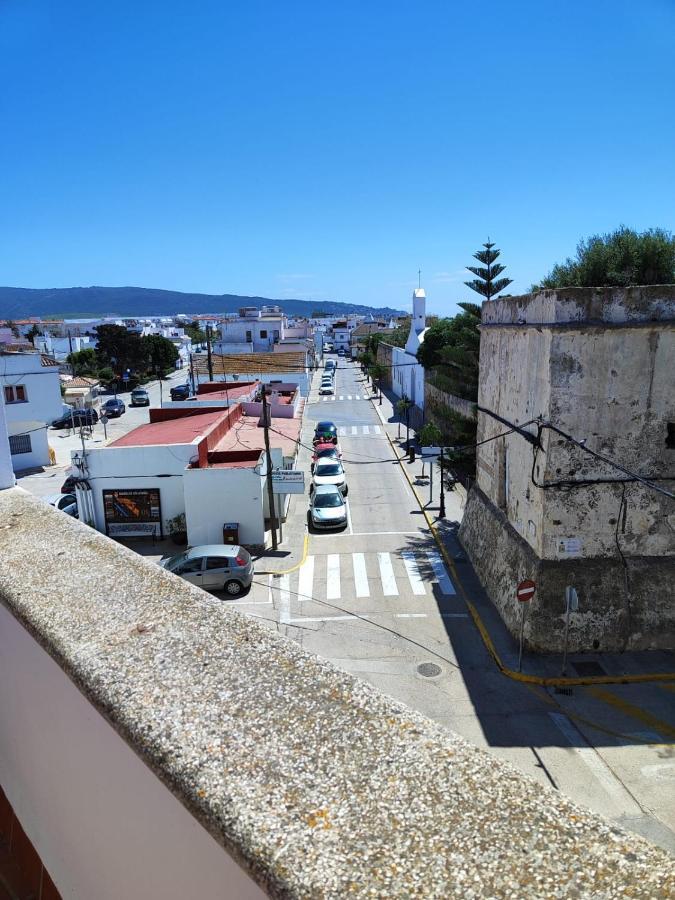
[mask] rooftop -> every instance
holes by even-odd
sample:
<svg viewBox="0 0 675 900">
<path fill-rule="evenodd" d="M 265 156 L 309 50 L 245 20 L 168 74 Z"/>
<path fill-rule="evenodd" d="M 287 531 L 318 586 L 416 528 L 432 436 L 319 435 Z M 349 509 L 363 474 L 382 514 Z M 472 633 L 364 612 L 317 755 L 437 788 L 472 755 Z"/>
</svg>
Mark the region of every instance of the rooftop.
<svg viewBox="0 0 675 900">
<path fill-rule="evenodd" d="M 289 352 L 281 353 L 268 352 L 264 353 L 253 353 L 229 354 L 214 353 L 212 359 L 213 370 L 216 375 L 237 373 L 255 375 L 263 373 L 272 374 L 304 373 L 306 366 L 306 354 L 302 352 Z M 206 357 L 200 356 L 193 359 L 194 368 L 201 374 L 205 374 L 209 371 Z"/>
<path fill-rule="evenodd" d="M 251 617 L 245 616 L 19 489 L 0 490 L 0 555 L 0 601 L 158 778 L 206 830 L 270 896 L 287 900 L 353 897 L 447 898 L 494 897 L 668 897 L 675 882 L 675 864 L 671 856 L 536 782 L 355 677 L 330 665 Z M 59 739 L 58 710 L 50 710 L 39 724 L 53 739 Z M 83 860 L 96 836 L 82 829 L 76 851 Z M 44 545 L 50 546 L 50 566 L 44 567 Z M 62 872 L 69 860 L 53 856 Z M 111 867 L 127 862 L 111 855 Z M 1 750 L 10 739 L 0 731 Z"/>
<path fill-rule="evenodd" d="M 219 453 L 230 451 L 256 450 L 260 451 L 264 449 L 264 431 L 257 416 L 244 416 L 227 432 L 223 435 L 213 450 Z M 297 449 L 302 423 L 301 419 L 293 419 L 273 417 L 270 432 L 270 443 L 272 447 L 281 449 L 284 456 L 293 456 Z"/>
<path fill-rule="evenodd" d="M 228 415 L 223 409 L 175 418 L 164 421 L 153 422 L 137 427 L 125 435 L 112 442 L 107 446 L 114 447 L 189 444 L 200 438 L 204 437 L 216 424 Z"/>
</svg>

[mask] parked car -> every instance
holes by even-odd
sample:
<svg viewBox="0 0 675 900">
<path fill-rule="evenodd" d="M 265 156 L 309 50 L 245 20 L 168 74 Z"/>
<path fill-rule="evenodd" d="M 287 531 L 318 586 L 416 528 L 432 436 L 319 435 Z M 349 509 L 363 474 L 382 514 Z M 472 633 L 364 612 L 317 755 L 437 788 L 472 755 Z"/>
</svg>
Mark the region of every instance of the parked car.
<svg viewBox="0 0 675 900">
<path fill-rule="evenodd" d="M 332 381 L 330 382 L 322 382 L 319 391 L 319 395 L 335 395 L 335 389 L 333 385 Z"/>
<path fill-rule="evenodd" d="M 184 384 L 171 387 L 170 392 L 171 400 L 178 401 L 186 400 L 191 394 L 191 389 L 189 384 Z"/>
<path fill-rule="evenodd" d="M 59 429 L 73 427 L 78 427 L 81 425 L 91 426 L 98 422 L 98 414 L 96 410 L 92 408 L 74 408 L 67 414 L 65 414 L 54 420 L 51 424 L 53 428 Z"/>
<path fill-rule="evenodd" d="M 337 352 L 338 356 L 343 357 L 344 357 L 345 353 L 344 349 L 343 348 L 339 348 Z"/>
<path fill-rule="evenodd" d="M 330 459 L 320 459 L 315 463 L 310 491 L 315 490 L 318 486 L 328 484 L 336 486 L 346 497 L 348 489 L 345 470 L 341 462 L 341 460 Z"/>
<path fill-rule="evenodd" d="M 343 528 L 347 525 L 348 518 L 346 502 L 340 490 L 335 485 L 325 484 L 316 487 L 311 497 L 309 513 L 311 524 L 318 529 Z"/>
<path fill-rule="evenodd" d="M 322 442 L 320 441 L 314 444 L 313 450 L 312 463 L 315 463 L 318 459 L 331 457 L 332 458 L 340 459 L 342 455 L 341 449 L 338 443 L 330 441 Z"/>
<path fill-rule="evenodd" d="M 114 398 L 108 400 L 103 404 L 102 413 L 109 418 L 120 417 L 126 410 L 124 402 L 119 399 Z"/>
<path fill-rule="evenodd" d="M 336 360 L 330 359 L 325 362 L 324 369 L 325 372 L 333 372 L 336 367 Z"/>
<path fill-rule="evenodd" d="M 130 405 L 133 407 L 140 406 L 150 406 L 150 399 L 147 390 L 140 388 L 135 388 L 131 393 Z"/>
<path fill-rule="evenodd" d="M 224 590 L 229 596 L 237 596 L 250 587 L 254 572 L 253 564 L 250 554 L 243 548 L 237 545 L 223 545 L 217 544 L 197 546 L 174 556 L 162 559 L 159 563 L 162 567 L 192 583 L 207 590 Z"/>
<path fill-rule="evenodd" d="M 333 422 L 327 421 L 321 421 L 316 425 L 313 442 L 317 444 L 317 441 L 325 439 L 337 443 L 337 428 Z"/>
<path fill-rule="evenodd" d="M 71 493 L 58 493 L 60 494 L 50 495 L 44 498 L 45 501 L 59 510 L 74 518 L 78 518 L 78 512 L 77 501 L 75 495 Z"/>
</svg>

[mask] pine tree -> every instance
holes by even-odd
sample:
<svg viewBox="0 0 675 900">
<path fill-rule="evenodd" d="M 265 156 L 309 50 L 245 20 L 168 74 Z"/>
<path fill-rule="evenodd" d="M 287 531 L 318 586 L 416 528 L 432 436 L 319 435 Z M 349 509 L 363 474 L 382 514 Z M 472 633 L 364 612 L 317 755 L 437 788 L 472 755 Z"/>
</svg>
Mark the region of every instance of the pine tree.
<svg viewBox="0 0 675 900">
<path fill-rule="evenodd" d="M 464 284 L 485 297 L 488 301 L 494 297 L 512 283 L 511 279 L 497 277 L 507 268 L 500 264 L 493 265 L 500 254 L 500 250 L 493 250 L 496 244 L 488 242 L 483 245 L 485 249 L 474 254 L 474 258 L 483 264 L 486 268 L 476 267 L 467 267 L 477 278 Z"/>
</svg>

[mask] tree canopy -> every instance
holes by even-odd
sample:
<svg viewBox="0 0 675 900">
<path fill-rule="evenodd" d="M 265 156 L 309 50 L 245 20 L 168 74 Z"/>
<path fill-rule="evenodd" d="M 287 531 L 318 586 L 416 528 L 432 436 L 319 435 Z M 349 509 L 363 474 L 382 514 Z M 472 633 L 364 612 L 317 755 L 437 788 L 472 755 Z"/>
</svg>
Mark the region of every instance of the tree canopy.
<svg viewBox="0 0 675 900">
<path fill-rule="evenodd" d="M 143 352 L 148 362 L 150 370 L 155 371 L 159 369 L 163 371 L 174 367 L 176 361 L 179 355 L 177 350 L 172 341 L 160 335 L 148 335 L 141 338 Z"/>
<path fill-rule="evenodd" d="M 101 363 L 110 365 L 117 374 L 122 374 L 126 369 L 137 370 L 144 370 L 145 355 L 139 334 L 130 331 L 123 326 L 111 324 L 98 326 L 95 330 L 97 341 L 97 354 Z"/>
<path fill-rule="evenodd" d="M 537 285 L 532 286 L 533 290 L 545 288 L 619 286 L 675 283 L 675 239 L 671 233 L 657 227 L 640 233 L 622 225 L 614 231 L 603 235 L 595 235 L 579 242 L 575 257 L 554 266 L 550 273 Z"/>
<path fill-rule="evenodd" d="M 480 307 L 476 304 L 464 302 L 459 304 L 463 311 L 453 318 L 439 319 L 430 326 L 425 333 L 424 339 L 417 352 L 418 361 L 428 370 L 434 370 L 434 377 L 439 387 L 458 396 L 473 400 L 477 397 L 479 348 L 480 344 L 480 334 L 478 328 L 480 321 Z"/>
<path fill-rule="evenodd" d="M 488 242 L 482 245 L 485 249 L 472 254 L 476 260 L 483 263 L 483 267 L 468 266 L 468 270 L 478 277 L 465 283 L 468 287 L 490 300 L 512 283 L 511 279 L 497 277 L 505 270 L 505 266 L 495 262 L 500 255 L 500 251 L 493 249 L 496 244 Z"/>
</svg>

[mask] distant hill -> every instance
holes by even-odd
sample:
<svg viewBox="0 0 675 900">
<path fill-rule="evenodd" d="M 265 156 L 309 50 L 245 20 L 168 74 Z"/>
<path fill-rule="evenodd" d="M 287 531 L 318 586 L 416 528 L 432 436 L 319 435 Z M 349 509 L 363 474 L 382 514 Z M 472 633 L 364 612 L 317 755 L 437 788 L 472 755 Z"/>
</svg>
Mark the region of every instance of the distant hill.
<svg viewBox="0 0 675 900">
<path fill-rule="evenodd" d="M 0 287 L 0 319 L 21 319 L 31 317 L 46 318 L 50 316 L 65 317 L 108 316 L 132 317 L 137 316 L 169 316 L 177 314 L 221 314 L 235 312 L 242 306 L 280 305 L 288 315 L 310 316 L 314 310 L 331 315 L 370 314 L 388 317 L 401 314 L 400 310 L 387 307 L 375 308 L 357 304 L 333 301 L 317 301 L 293 299 L 278 299 L 227 294 L 213 295 L 134 287 L 92 287 L 37 289 Z"/>
</svg>

